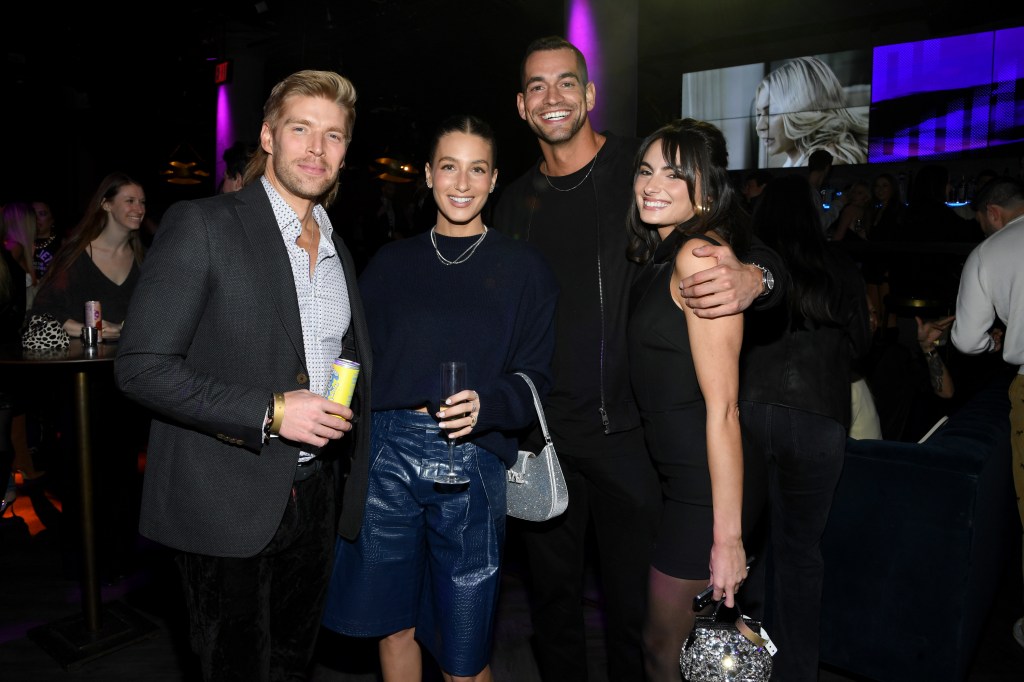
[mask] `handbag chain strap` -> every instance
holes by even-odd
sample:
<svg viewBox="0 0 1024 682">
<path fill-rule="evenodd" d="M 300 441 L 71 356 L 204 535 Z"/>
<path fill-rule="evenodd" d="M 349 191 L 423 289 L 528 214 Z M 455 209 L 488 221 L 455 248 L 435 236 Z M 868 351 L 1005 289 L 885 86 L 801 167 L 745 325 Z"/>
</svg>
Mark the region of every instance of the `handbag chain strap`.
<svg viewBox="0 0 1024 682">
<path fill-rule="evenodd" d="M 533 399 L 541 430 L 545 440 L 545 445 L 551 445 L 552 441 L 549 432 L 540 398 L 534 384 L 528 375 L 522 372 L 516 372 L 516 375 L 520 376 L 527 384 L 532 394 Z"/>
</svg>

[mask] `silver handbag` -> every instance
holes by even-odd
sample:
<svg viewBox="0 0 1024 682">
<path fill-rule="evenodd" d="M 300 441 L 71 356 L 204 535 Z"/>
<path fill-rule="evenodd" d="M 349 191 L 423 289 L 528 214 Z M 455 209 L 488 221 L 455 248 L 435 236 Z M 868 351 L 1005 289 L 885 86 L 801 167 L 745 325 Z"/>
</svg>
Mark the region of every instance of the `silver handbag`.
<svg viewBox="0 0 1024 682">
<path fill-rule="evenodd" d="M 566 484 L 548 429 L 539 395 L 531 379 L 525 373 L 515 373 L 524 379 L 531 391 L 545 445 L 539 454 L 520 449 L 516 464 L 507 471 L 507 515 L 530 521 L 546 521 L 563 513 L 568 505 L 568 494 Z"/>
<path fill-rule="evenodd" d="M 759 623 L 742 614 L 737 606 L 733 609 L 723 607 L 724 599 L 717 602 L 713 614 L 706 616 L 697 616 L 693 629 L 682 647 L 680 654 L 680 668 L 684 679 L 688 682 L 768 682 L 772 669 L 772 657 L 775 652 L 775 647 Z M 734 620 L 730 619 L 732 615 L 739 616 Z"/>
</svg>

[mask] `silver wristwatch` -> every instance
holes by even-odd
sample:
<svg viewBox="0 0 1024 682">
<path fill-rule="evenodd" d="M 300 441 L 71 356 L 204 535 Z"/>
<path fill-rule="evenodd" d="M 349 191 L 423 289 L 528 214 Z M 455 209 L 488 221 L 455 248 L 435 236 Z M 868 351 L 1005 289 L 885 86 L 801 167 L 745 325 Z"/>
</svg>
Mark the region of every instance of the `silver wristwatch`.
<svg viewBox="0 0 1024 682">
<path fill-rule="evenodd" d="M 764 297 L 770 294 L 773 290 L 775 282 L 772 272 L 766 268 L 756 263 L 750 263 L 762 271 L 762 285 L 763 289 L 758 298 Z"/>
</svg>

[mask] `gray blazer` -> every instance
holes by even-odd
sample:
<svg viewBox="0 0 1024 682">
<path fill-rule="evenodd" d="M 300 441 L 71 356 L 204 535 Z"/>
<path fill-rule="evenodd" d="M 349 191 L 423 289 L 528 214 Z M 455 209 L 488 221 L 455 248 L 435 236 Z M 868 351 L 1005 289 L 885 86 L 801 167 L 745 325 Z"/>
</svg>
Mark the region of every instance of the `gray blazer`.
<svg viewBox="0 0 1024 682">
<path fill-rule="evenodd" d="M 145 472 L 140 524 L 142 535 L 175 549 L 216 556 L 249 558 L 263 549 L 275 534 L 291 490 L 299 447 L 276 437 L 263 445 L 262 425 L 271 394 L 309 387 L 298 304 L 287 252 L 262 182 L 254 182 L 237 192 L 173 204 L 163 217 L 129 307 L 114 367 L 118 386 L 127 396 L 154 411 Z M 352 256 L 335 230 L 332 238 L 344 268 L 352 311 L 351 330 L 361 371 L 353 401 L 354 429 L 326 447 L 321 456 L 337 458 L 345 472 L 337 532 L 350 539 L 358 535 L 366 496 L 372 357 Z"/>
</svg>

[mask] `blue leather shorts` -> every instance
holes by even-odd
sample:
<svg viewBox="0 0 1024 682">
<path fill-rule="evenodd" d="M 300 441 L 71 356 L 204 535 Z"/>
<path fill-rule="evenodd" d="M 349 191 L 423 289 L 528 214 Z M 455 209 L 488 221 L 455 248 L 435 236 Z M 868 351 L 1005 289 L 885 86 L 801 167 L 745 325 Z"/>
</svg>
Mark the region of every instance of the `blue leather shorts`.
<svg viewBox="0 0 1024 682">
<path fill-rule="evenodd" d="M 448 471 L 448 446 L 432 415 L 411 411 L 383 411 L 372 413 L 371 458 L 367 499 L 361 531 L 355 543 L 339 538 L 323 622 L 327 628 L 349 636 L 375 637 L 416 626 L 416 635 L 448 674 L 466 676 L 477 674 L 489 662 L 506 521 L 505 466 L 497 456 L 470 443 L 456 446 L 456 468 L 471 478 L 468 487 L 454 488 L 435 484 L 433 478 Z"/>
</svg>

